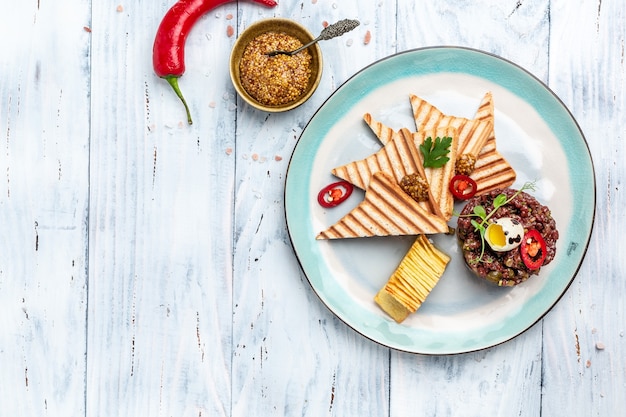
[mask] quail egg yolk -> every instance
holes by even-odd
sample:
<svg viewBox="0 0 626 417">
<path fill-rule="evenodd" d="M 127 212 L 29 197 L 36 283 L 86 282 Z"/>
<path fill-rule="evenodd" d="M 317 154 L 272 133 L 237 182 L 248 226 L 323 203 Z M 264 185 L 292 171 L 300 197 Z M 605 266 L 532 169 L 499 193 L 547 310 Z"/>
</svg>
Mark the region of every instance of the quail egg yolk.
<svg viewBox="0 0 626 417">
<path fill-rule="evenodd" d="M 504 234 L 503 228 L 500 224 L 493 223 L 487 228 L 488 240 L 489 244 L 493 247 L 501 247 L 505 246 L 506 242 L 506 238 Z"/>
<path fill-rule="evenodd" d="M 497 252 L 505 252 L 514 249 L 520 245 L 524 232 L 522 224 L 515 219 L 509 218 L 501 218 L 490 224 L 485 231 L 485 239 L 492 249 Z"/>
</svg>

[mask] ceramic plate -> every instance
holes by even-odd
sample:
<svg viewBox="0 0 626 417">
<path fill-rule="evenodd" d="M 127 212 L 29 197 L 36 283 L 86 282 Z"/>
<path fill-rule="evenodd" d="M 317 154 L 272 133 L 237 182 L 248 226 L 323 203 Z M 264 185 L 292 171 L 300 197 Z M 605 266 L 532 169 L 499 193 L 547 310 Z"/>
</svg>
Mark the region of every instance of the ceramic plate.
<svg viewBox="0 0 626 417">
<path fill-rule="evenodd" d="M 595 183 L 593 165 L 586 141 L 575 120 L 559 98 L 540 81 L 522 68 L 498 57 L 477 50 L 449 47 L 412 50 L 383 59 L 357 73 L 334 92 L 315 114 L 305 128 L 291 158 L 286 179 L 285 194 L 286 220 L 294 251 L 312 288 L 326 306 L 344 322 L 367 338 L 394 349 L 423 354 L 453 354 L 488 348 L 514 338 L 542 318 L 562 296 L 575 277 L 587 249 L 595 214 Z M 418 311 L 398 325 L 372 301 L 406 253 L 415 237 L 379 237 L 327 241 L 315 239 L 316 235 L 339 219 L 362 200 L 364 193 L 358 189 L 344 204 L 325 210 L 316 201 L 317 191 L 337 179 L 330 174 L 332 168 L 368 156 L 382 147 L 362 118 L 368 111 L 377 120 L 395 129 L 406 127 L 415 130 L 408 94 L 416 94 L 448 114 L 472 119 L 483 96 L 488 90 L 493 93 L 495 108 L 495 129 L 498 149 L 517 171 L 516 189 L 528 181 L 536 181 L 537 189 L 531 194 L 551 209 L 560 233 L 555 259 L 536 276 L 513 288 L 498 288 L 481 281 L 471 275 L 464 263 L 455 236 L 432 236 L 437 247 L 450 255 L 452 259 L 440 281 Z M 449 225 L 457 226 L 454 216 Z"/>
</svg>

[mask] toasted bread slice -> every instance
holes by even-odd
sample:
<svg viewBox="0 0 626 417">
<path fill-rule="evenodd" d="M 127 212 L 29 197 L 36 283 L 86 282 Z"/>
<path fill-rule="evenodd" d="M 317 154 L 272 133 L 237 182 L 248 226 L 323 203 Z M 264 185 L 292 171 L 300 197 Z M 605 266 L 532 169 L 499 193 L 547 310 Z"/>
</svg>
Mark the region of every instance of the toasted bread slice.
<svg viewBox="0 0 626 417">
<path fill-rule="evenodd" d="M 377 152 L 361 160 L 355 161 L 331 170 L 332 174 L 351 183 L 360 188 L 366 190 L 373 175 L 378 172 L 385 172 L 391 174 L 396 183 L 400 183 L 404 176 L 416 173 L 426 180 L 427 178 L 423 165 L 423 157 L 418 145 L 429 135 L 436 135 L 437 131 L 411 132 L 407 129 L 403 128 Z M 429 190 L 429 200 L 418 204 L 425 210 L 443 217 L 438 200 Z"/>
<path fill-rule="evenodd" d="M 442 216 L 447 221 L 452 217 L 454 206 L 454 197 L 450 190 L 449 185 L 452 178 L 455 174 L 455 163 L 457 155 L 458 139 L 456 128 L 450 126 L 439 128 L 433 131 L 425 131 L 414 133 L 414 140 L 421 141 L 418 146 L 428 137 L 432 137 L 433 142 L 438 137 L 452 137 L 452 142 L 448 156 L 450 160 L 442 167 L 424 167 L 427 182 L 429 183 L 430 192 L 437 203 Z"/>
<path fill-rule="evenodd" d="M 374 299 L 377 304 L 398 323 L 404 321 L 408 315 L 417 311 L 438 282 L 443 274 L 450 260 L 449 256 L 435 247 L 426 236 L 420 234 L 385 285 L 376 295 Z"/>
<path fill-rule="evenodd" d="M 364 121 L 365 121 L 376 136 L 383 145 L 391 141 L 398 133 L 393 129 L 374 119 L 370 113 L 366 113 L 363 117 Z"/>
<path fill-rule="evenodd" d="M 443 113 L 436 107 L 427 101 L 411 93 L 409 96 L 417 131 L 434 129 L 438 127 L 446 126 L 452 126 L 456 128 L 459 138 L 457 153 L 458 155 L 467 154 L 477 157 L 487 141 L 489 135 L 493 130 L 493 124 L 491 120 L 469 119 L 447 115 Z"/>
<path fill-rule="evenodd" d="M 470 176 L 477 184 L 477 195 L 483 194 L 497 188 L 505 188 L 510 186 L 515 182 L 516 176 L 516 172 L 508 162 L 496 149 L 496 142 L 495 129 L 492 129 L 485 145 L 478 155 L 474 170 Z M 494 120 L 494 104 L 492 92 L 487 92 L 483 98 L 476 113 L 475 118 L 481 120 L 488 121 L 495 125 Z"/>
<path fill-rule="evenodd" d="M 449 230 L 447 223 L 443 218 L 428 211 L 401 189 L 394 177 L 388 173 L 379 171 L 373 174 L 365 194 L 364 200 L 332 226 L 318 234 L 317 239 L 330 239 L 384 236 L 394 236 L 445 233 Z"/>
<path fill-rule="evenodd" d="M 412 132 L 407 129 L 402 129 L 377 152 L 361 160 L 354 161 L 331 170 L 332 174 L 351 183 L 356 186 L 362 189 L 367 189 L 370 180 L 373 174 L 380 171 L 387 172 L 393 175 L 398 183 L 406 175 L 410 173 L 417 173 L 425 178 L 421 153 L 419 149 L 419 144 L 422 141 L 416 141 Z"/>
</svg>

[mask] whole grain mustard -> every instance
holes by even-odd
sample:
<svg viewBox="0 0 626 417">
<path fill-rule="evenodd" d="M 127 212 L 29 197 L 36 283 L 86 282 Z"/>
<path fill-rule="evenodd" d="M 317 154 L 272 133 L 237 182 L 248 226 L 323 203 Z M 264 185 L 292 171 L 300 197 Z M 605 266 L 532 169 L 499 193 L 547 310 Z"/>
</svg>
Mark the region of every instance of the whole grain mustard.
<svg viewBox="0 0 626 417">
<path fill-rule="evenodd" d="M 309 52 L 305 50 L 292 56 L 284 55 L 268 56 L 267 53 L 274 50 L 295 50 L 303 45 L 297 38 L 284 33 L 268 32 L 258 36 L 249 43 L 244 50 L 240 64 L 240 74 L 242 85 L 247 92 L 262 105 L 277 106 L 295 101 L 306 91 L 311 73 L 310 65 L 312 58 Z"/>
</svg>

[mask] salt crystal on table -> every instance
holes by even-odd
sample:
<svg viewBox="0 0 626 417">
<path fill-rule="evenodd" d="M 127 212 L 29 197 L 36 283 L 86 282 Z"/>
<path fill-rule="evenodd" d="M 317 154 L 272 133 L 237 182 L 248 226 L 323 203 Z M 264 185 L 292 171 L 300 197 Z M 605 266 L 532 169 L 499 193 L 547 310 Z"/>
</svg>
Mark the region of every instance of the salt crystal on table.
<svg viewBox="0 0 626 417">
<path fill-rule="evenodd" d="M 364 44 L 367 45 L 370 43 L 371 39 L 371 32 L 368 30 L 365 35 L 364 40 Z"/>
</svg>

